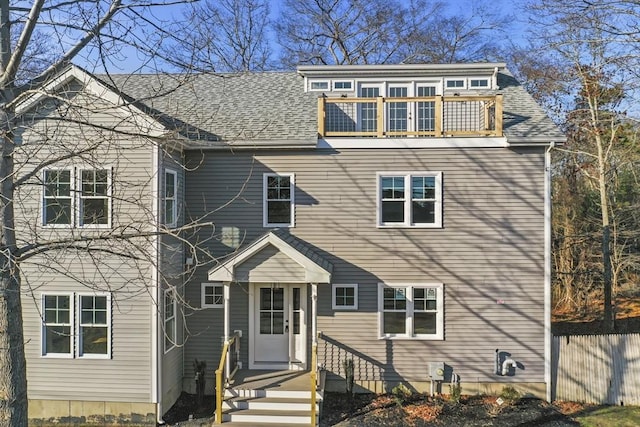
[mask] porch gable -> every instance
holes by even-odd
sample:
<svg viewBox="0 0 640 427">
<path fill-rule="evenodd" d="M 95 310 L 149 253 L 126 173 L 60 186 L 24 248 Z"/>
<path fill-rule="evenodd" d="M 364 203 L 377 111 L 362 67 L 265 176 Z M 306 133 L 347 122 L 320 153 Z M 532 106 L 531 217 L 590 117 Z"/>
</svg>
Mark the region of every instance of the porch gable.
<svg viewBox="0 0 640 427">
<path fill-rule="evenodd" d="M 229 282 L 240 281 L 293 283 L 298 282 L 331 284 L 332 265 L 313 251 L 307 244 L 277 229 L 267 233 L 238 253 L 223 263 L 209 270 L 207 279 L 211 281 Z"/>
</svg>

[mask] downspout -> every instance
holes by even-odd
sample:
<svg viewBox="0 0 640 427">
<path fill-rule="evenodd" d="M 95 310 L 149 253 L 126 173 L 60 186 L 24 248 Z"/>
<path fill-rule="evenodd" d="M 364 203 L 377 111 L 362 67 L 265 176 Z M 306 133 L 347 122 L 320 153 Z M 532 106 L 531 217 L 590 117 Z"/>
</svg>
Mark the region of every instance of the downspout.
<svg viewBox="0 0 640 427">
<path fill-rule="evenodd" d="M 152 402 L 156 404 L 156 413 L 157 423 L 161 425 L 166 424 L 162 417 L 162 349 L 161 347 L 163 340 L 160 339 L 159 334 L 163 330 L 160 324 L 161 320 L 160 311 L 162 306 L 161 291 L 159 284 L 159 273 L 158 269 L 159 257 L 159 237 L 157 233 L 159 232 L 159 187 L 160 173 L 159 169 L 160 163 L 160 152 L 157 144 L 153 144 L 152 153 L 152 172 L 155 177 L 152 180 L 152 226 L 155 233 L 151 241 L 152 250 L 151 281 L 152 297 L 154 300 L 151 305 L 152 330 L 151 337 L 151 355 L 152 375 L 151 388 Z"/>
<path fill-rule="evenodd" d="M 546 389 L 546 401 L 552 402 L 552 377 L 551 373 L 552 351 L 551 316 L 551 214 L 551 151 L 555 146 L 555 142 L 551 141 L 545 152 L 544 191 L 544 338 L 545 346 L 544 355 L 545 361 L 544 365 Z"/>
</svg>

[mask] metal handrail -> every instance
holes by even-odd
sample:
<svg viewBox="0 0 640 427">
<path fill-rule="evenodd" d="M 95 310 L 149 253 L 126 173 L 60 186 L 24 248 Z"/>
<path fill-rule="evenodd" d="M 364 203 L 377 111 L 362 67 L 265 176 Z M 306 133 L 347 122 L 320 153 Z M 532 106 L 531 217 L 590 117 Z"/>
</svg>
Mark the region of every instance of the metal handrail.
<svg viewBox="0 0 640 427">
<path fill-rule="evenodd" d="M 216 398 L 215 421 L 216 424 L 222 424 L 222 406 L 224 391 L 223 383 L 225 386 L 233 378 L 239 367 L 238 361 L 240 348 L 239 347 L 239 340 L 240 336 L 237 333 L 229 339 L 224 342 L 218 368 L 215 372 L 216 378 Z M 233 368 L 231 365 L 231 356 L 227 356 L 234 343 L 235 345 L 234 351 L 235 361 Z"/>
</svg>

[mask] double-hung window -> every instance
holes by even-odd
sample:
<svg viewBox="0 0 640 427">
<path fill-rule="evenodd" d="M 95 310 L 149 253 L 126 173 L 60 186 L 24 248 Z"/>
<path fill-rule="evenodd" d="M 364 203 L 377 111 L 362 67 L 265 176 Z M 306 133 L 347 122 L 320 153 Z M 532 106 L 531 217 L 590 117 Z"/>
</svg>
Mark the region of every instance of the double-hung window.
<svg viewBox="0 0 640 427">
<path fill-rule="evenodd" d="M 266 227 L 292 227 L 294 224 L 294 174 L 278 174 L 268 173 L 263 175 L 263 225 Z"/>
<path fill-rule="evenodd" d="M 414 338 L 421 339 L 442 340 L 444 335 L 443 294 L 443 284 L 387 284 L 379 283 L 379 329 L 381 338 Z"/>
<path fill-rule="evenodd" d="M 174 289 L 168 289 L 164 291 L 164 325 L 165 347 L 165 352 L 175 347 L 177 332 L 176 312 L 177 304 Z"/>
<path fill-rule="evenodd" d="M 175 227 L 177 224 L 177 172 L 166 168 L 164 178 L 164 224 L 170 227 Z"/>
<path fill-rule="evenodd" d="M 108 227 L 111 223 L 111 171 L 106 169 L 48 169 L 43 171 L 43 182 L 42 221 L 44 226 L 55 226 Z"/>
<path fill-rule="evenodd" d="M 49 357 L 86 358 L 109 358 L 111 354 L 111 295 L 107 293 L 67 293 L 51 294 L 47 293 L 42 295 L 42 355 Z"/>
<path fill-rule="evenodd" d="M 79 346 L 78 351 L 78 356 L 93 357 L 104 357 L 110 354 L 110 295 L 90 295 L 80 294 L 78 297 L 78 310 L 80 314 L 78 333 Z"/>
<path fill-rule="evenodd" d="M 377 215 L 378 219 L 377 224 L 381 227 L 409 227 L 438 228 L 442 226 L 442 172 L 390 173 L 377 173 L 378 203 Z"/>
<path fill-rule="evenodd" d="M 110 204 L 109 189 L 110 185 L 109 178 L 109 170 L 81 170 L 81 176 L 80 203 L 80 212 L 79 217 L 81 226 L 92 225 L 109 225 L 110 215 Z"/>
<path fill-rule="evenodd" d="M 63 169 L 61 170 L 44 170 L 44 177 L 43 214 L 43 225 L 72 225 L 72 220 L 73 199 L 72 196 L 72 174 L 70 169 Z"/>
<path fill-rule="evenodd" d="M 73 296 L 68 294 L 62 294 L 54 295 L 44 294 L 42 297 L 42 314 L 43 318 L 42 333 L 42 354 L 61 357 L 73 357 L 73 336 L 72 332 L 73 320 L 72 300 Z"/>
</svg>

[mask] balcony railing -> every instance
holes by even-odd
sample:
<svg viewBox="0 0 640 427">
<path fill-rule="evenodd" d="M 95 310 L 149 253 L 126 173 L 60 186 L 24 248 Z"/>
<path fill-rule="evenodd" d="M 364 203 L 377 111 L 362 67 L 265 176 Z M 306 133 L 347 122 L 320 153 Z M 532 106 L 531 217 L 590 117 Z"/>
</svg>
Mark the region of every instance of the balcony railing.
<svg viewBox="0 0 640 427">
<path fill-rule="evenodd" d="M 380 97 L 374 98 L 331 98 L 319 97 L 318 102 L 318 133 L 321 138 L 330 137 L 429 137 L 502 136 L 503 128 L 503 113 L 502 94 L 493 96 L 442 96 L 391 98 Z"/>
</svg>

